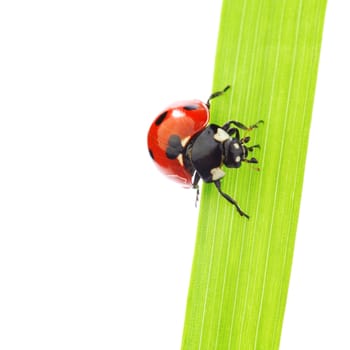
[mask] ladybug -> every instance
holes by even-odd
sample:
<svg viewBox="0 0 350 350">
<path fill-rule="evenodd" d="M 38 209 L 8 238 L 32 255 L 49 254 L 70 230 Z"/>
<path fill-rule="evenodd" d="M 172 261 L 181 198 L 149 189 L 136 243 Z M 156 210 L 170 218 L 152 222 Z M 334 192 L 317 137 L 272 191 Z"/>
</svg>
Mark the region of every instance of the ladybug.
<svg viewBox="0 0 350 350">
<path fill-rule="evenodd" d="M 199 188 L 198 184 L 200 179 L 207 183 L 214 183 L 219 193 L 236 208 L 240 215 L 249 218 L 247 214 L 239 207 L 238 203 L 221 189 L 221 180 L 226 173 L 222 170 L 223 165 L 229 168 L 239 168 L 243 162 L 250 163 L 258 163 L 255 157 L 248 159 L 248 154 L 260 145 L 246 146 L 250 139 L 249 135 L 241 138 L 239 129 L 250 131 L 258 126 L 262 120 L 249 127 L 235 120 L 231 120 L 221 126 L 214 124 L 209 124 L 210 114 L 210 101 L 215 98 L 224 94 L 230 88 L 229 84 L 223 90 L 212 93 L 206 103 L 199 100 L 192 100 L 175 102 L 159 114 L 151 125 L 148 134 L 148 149 L 151 157 L 162 172 L 173 180 L 181 184 L 185 187 L 190 187 L 197 190 L 197 200 L 199 193 Z"/>
</svg>

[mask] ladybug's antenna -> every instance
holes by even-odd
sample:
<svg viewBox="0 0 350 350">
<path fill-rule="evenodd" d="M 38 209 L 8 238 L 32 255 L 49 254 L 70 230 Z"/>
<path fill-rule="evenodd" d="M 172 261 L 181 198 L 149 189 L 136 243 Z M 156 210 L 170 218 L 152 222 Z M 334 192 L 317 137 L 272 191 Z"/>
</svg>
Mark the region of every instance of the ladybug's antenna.
<svg viewBox="0 0 350 350">
<path fill-rule="evenodd" d="M 211 100 L 224 94 L 230 87 L 230 85 L 227 85 L 223 90 L 212 93 L 209 97 L 206 104 L 209 109 L 210 107 L 210 102 Z"/>
</svg>

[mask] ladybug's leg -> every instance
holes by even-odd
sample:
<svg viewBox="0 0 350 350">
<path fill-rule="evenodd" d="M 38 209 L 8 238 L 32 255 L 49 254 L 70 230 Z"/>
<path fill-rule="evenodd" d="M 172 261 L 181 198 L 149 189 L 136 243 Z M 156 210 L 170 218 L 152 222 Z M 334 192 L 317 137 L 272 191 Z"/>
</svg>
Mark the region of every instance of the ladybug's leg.
<svg viewBox="0 0 350 350">
<path fill-rule="evenodd" d="M 243 161 L 250 164 L 257 164 L 258 162 L 259 161 L 255 158 L 253 157 L 250 159 L 245 159 L 241 161 Z M 261 168 L 257 167 L 252 168 L 257 171 L 260 171 L 260 169 Z"/>
<path fill-rule="evenodd" d="M 199 174 L 196 172 L 195 172 L 193 180 L 192 187 L 194 189 L 196 189 L 196 196 L 195 205 L 197 208 L 197 204 L 199 199 L 199 185 L 198 185 L 200 178 Z"/>
<path fill-rule="evenodd" d="M 221 188 L 221 184 L 220 180 L 215 180 L 214 183 L 220 194 L 228 201 L 235 206 L 237 210 L 241 216 L 244 216 L 249 219 L 249 216 L 241 210 L 241 209 L 236 201 L 227 194 L 222 191 Z"/>
<path fill-rule="evenodd" d="M 209 97 L 206 104 L 209 109 L 210 107 L 210 101 L 215 98 L 220 96 L 226 92 L 230 87 L 230 85 L 227 85 L 223 90 L 212 93 Z"/>
<path fill-rule="evenodd" d="M 227 132 L 228 134 L 234 138 L 240 139 L 240 137 L 239 130 L 236 128 L 231 128 L 232 121 L 228 121 L 230 122 L 225 123 L 221 128 Z"/>
<path fill-rule="evenodd" d="M 248 147 L 247 146 L 247 150 L 251 152 L 255 149 L 253 148 L 257 148 L 260 149 L 261 148 L 259 144 L 255 145 L 252 146 Z"/>
<path fill-rule="evenodd" d="M 245 159 L 242 161 L 249 163 L 257 164 L 258 162 L 259 161 L 255 158 L 250 158 L 252 159 Z"/>
<path fill-rule="evenodd" d="M 255 149 L 253 148 L 259 148 L 260 150 L 260 145 L 258 144 L 250 146 L 249 147 L 245 146 L 246 150 L 251 152 Z M 246 137 L 245 137 L 240 140 L 241 144 L 245 144 L 249 142 L 250 141 L 250 137 L 248 136 Z"/>
<path fill-rule="evenodd" d="M 249 127 L 245 125 L 238 121 L 232 120 L 230 120 L 222 126 L 222 130 L 223 129 L 230 135 L 234 135 L 232 134 L 236 133 L 235 137 L 240 139 L 238 128 L 246 131 L 251 131 L 255 128 L 257 128 L 259 124 L 263 123 L 263 120 L 260 120 L 254 124 L 250 126 Z M 242 139 L 243 143 L 247 143 L 248 142 L 250 138 L 248 137 L 244 137 L 246 138 Z M 237 128 L 231 128 L 231 124 L 234 124 Z"/>
<path fill-rule="evenodd" d="M 262 120 L 260 120 L 254 124 L 248 127 L 240 122 L 232 120 L 233 121 L 229 121 L 239 128 L 246 131 L 250 131 L 254 129 L 255 128 L 257 128 L 259 124 L 264 123 L 264 121 Z"/>
</svg>

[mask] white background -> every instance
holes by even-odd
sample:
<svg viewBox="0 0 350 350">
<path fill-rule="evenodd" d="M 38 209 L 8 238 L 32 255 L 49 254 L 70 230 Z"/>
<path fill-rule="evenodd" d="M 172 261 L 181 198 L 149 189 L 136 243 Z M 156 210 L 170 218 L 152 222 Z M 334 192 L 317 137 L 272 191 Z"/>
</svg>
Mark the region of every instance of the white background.
<svg viewBox="0 0 350 350">
<path fill-rule="evenodd" d="M 205 98 L 210 94 L 221 1 L 180 0 L 172 1 L 74 1 L 2 1 L 0 7 L 0 321 L 0 349 L 179 349 L 180 345 L 195 237 L 197 217 L 193 192 L 180 189 L 157 172 L 149 158 L 146 146 L 146 135 L 149 125 L 160 110 L 174 100 L 189 98 Z M 346 1 L 332 0 L 328 6 L 302 204 L 288 301 L 281 344 L 281 350 L 304 349 L 350 349 L 350 292 L 349 281 L 350 259 L 349 198 L 350 194 L 349 147 L 350 112 L 349 103 L 349 6 Z"/>
</svg>

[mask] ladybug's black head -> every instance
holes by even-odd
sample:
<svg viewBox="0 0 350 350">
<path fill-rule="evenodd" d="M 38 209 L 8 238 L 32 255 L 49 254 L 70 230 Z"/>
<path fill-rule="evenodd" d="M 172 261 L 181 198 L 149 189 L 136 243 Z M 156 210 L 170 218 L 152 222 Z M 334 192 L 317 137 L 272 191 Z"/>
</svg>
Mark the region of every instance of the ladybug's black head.
<svg viewBox="0 0 350 350">
<path fill-rule="evenodd" d="M 241 166 L 241 162 L 246 159 L 247 151 L 246 147 L 237 139 L 235 138 L 230 138 L 225 141 L 223 145 L 223 153 L 224 159 L 223 161 L 225 165 L 226 166 L 230 168 L 237 168 Z"/>
<path fill-rule="evenodd" d="M 241 166 L 241 162 L 243 161 L 247 163 L 251 163 L 255 164 L 258 163 L 257 159 L 252 157 L 253 158 L 247 159 L 248 153 L 253 151 L 256 148 L 260 148 L 260 145 L 246 146 L 244 145 L 250 141 L 250 137 L 245 137 L 241 139 L 233 138 L 227 139 L 223 144 L 223 158 L 224 156 L 223 162 L 227 167 L 232 168 L 237 168 Z"/>
</svg>

